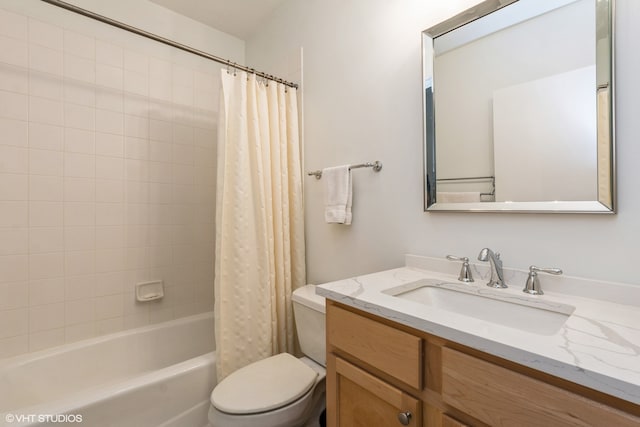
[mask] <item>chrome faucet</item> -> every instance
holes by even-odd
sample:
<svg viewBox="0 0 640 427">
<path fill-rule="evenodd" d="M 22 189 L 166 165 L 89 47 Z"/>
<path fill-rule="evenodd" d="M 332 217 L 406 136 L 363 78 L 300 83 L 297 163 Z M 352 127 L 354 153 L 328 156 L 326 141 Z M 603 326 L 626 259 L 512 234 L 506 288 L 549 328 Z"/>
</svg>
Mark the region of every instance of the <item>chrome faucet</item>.
<svg viewBox="0 0 640 427">
<path fill-rule="evenodd" d="M 483 261 L 489 261 L 490 265 L 491 273 L 490 279 L 486 286 L 497 288 L 508 288 L 504 281 L 503 273 L 502 264 L 499 253 L 494 253 L 491 249 L 487 248 L 483 248 L 480 252 L 478 256 L 478 260 Z"/>
</svg>

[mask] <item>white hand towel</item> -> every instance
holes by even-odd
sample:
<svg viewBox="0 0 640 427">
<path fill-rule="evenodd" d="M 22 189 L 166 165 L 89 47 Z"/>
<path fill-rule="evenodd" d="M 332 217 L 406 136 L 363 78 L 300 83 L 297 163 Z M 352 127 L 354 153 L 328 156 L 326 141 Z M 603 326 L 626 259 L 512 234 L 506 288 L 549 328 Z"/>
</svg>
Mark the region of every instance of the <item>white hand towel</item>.
<svg viewBox="0 0 640 427">
<path fill-rule="evenodd" d="M 326 168 L 322 170 L 322 181 L 324 182 L 325 204 L 325 221 L 328 223 L 351 224 L 352 215 L 351 211 L 352 197 L 352 188 L 351 173 L 348 165 Z"/>
</svg>

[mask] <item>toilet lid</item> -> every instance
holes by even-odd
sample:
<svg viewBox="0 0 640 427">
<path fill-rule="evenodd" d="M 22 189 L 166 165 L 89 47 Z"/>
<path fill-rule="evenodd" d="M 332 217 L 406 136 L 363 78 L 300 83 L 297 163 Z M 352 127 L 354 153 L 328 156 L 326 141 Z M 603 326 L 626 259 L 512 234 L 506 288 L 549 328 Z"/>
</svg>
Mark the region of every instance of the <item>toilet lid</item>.
<svg viewBox="0 0 640 427">
<path fill-rule="evenodd" d="M 211 403 L 220 411 L 232 414 L 250 414 L 272 410 L 286 405 L 298 399 L 310 390 L 316 381 L 317 373 L 307 365 L 288 353 L 283 353 L 251 364 L 236 371 L 220 382 L 214 389 L 211 395 Z"/>
</svg>

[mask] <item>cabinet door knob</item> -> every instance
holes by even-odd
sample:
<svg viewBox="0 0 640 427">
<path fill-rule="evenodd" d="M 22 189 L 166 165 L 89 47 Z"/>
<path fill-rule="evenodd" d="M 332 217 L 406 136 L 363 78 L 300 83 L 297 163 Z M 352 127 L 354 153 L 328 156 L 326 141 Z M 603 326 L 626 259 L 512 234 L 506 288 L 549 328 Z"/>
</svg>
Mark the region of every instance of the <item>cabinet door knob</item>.
<svg viewBox="0 0 640 427">
<path fill-rule="evenodd" d="M 403 425 L 409 425 L 412 417 L 412 413 L 408 411 L 404 412 L 400 412 L 398 415 L 398 421 Z"/>
</svg>

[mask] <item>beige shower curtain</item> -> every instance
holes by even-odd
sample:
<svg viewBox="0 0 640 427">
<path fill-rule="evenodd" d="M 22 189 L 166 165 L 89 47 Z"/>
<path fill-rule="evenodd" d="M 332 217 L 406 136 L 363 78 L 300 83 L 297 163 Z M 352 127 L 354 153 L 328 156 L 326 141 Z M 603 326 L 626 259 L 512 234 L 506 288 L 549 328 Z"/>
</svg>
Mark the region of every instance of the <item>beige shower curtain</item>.
<svg viewBox="0 0 640 427">
<path fill-rule="evenodd" d="M 291 299 L 291 291 L 305 283 L 305 266 L 301 167 L 296 90 L 274 82 L 258 82 L 255 75 L 239 72 L 235 75 L 222 70 L 222 79 L 218 134 L 218 156 L 216 226 L 215 303 L 215 330 L 218 380 L 222 379 L 237 369 L 277 353 L 293 351 L 294 333 Z"/>
</svg>

